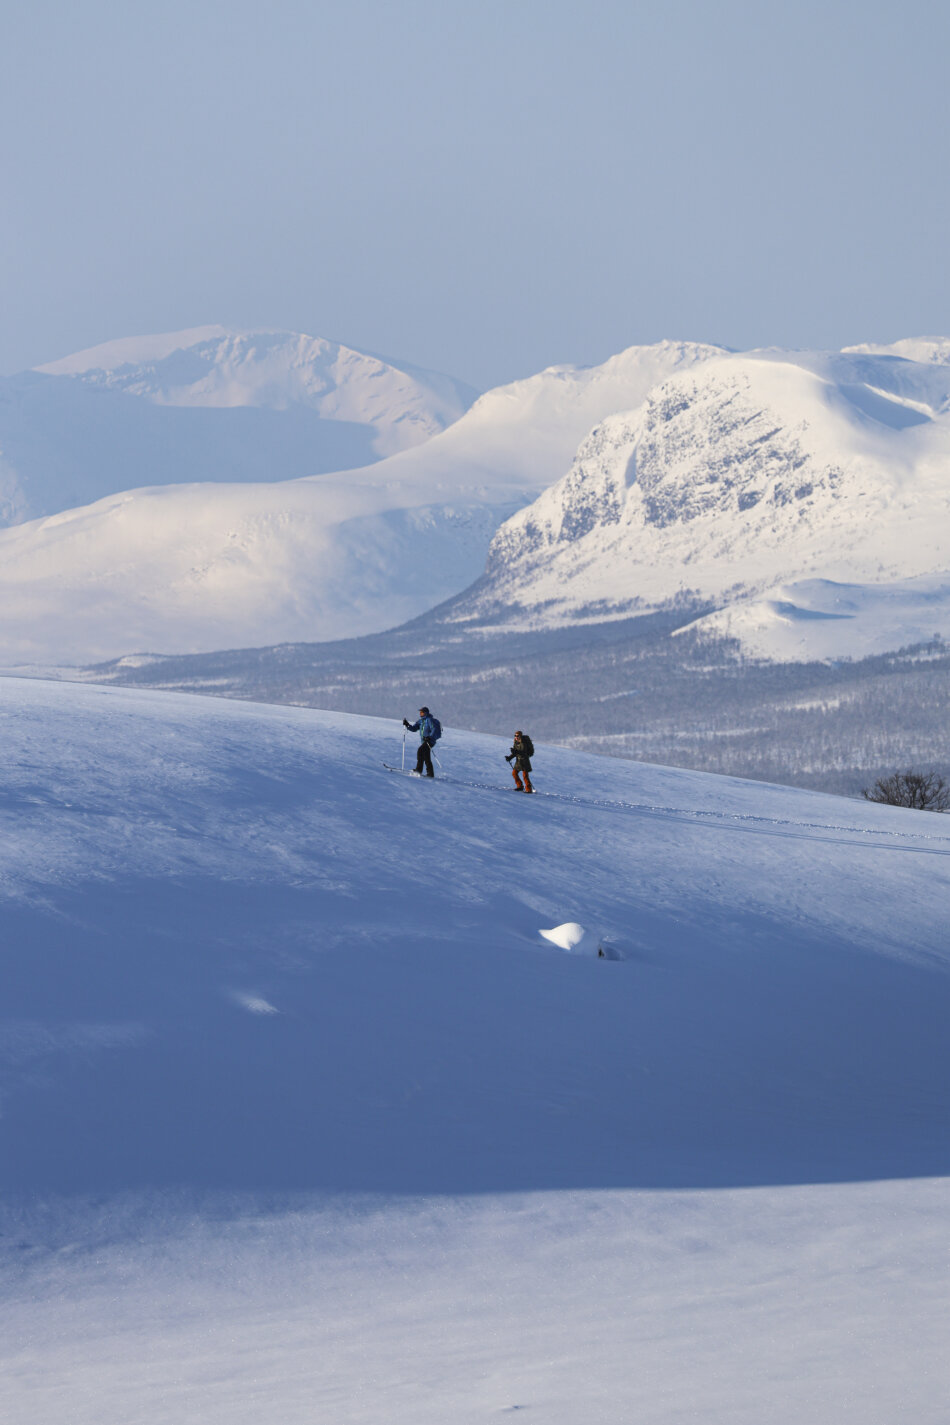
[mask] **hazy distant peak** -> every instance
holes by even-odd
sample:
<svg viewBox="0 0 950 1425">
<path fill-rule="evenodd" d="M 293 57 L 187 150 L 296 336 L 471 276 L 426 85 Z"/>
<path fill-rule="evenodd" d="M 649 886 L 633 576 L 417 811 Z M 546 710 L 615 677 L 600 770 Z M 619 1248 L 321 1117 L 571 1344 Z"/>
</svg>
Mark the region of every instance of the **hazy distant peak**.
<svg viewBox="0 0 950 1425">
<path fill-rule="evenodd" d="M 467 410 L 478 393 L 450 376 L 392 362 L 327 339 L 294 332 L 267 330 L 240 331 L 213 324 L 177 332 L 114 340 L 35 368 L 45 375 L 72 377 L 84 383 L 146 399 L 156 405 L 211 408 L 263 407 L 274 411 L 306 406 L 326 419 L 374 427 L 376 454 L 385 455 L 412 447 L 445 429 Z"/>
<path fill-rule="evenodd" d="M 175 352 L 239 334 L 220 325 L 207 325 L 175 332 L 120 338 L 99 344 L 34 368 L 42 374 L 80 376 L 92 371 L 114 371 L 122 367 L 163 361 Z"/>
<path fill-rule="evenodd" d="M 866 343 L 842 348 L 845 353 L 861 353 L 898 356 L 914 362 L 945 365 L 950 363 L 950 338 L 938 336 L 923 336 L 912 338 L 905 338 L 889 344 Z"/>
</svg>

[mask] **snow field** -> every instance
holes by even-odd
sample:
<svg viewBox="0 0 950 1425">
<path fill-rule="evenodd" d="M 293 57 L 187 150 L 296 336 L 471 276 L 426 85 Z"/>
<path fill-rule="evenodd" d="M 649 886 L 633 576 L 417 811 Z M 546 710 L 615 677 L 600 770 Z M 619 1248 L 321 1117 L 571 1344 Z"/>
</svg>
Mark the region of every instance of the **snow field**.
<svg viewBox="0 0 950 1425">
<path fill-rule="evenodd" d="M 520 1411 L 555 1425 L 579 1421 L 940 1421 L 945 1404 L 948 951 L 945 930 L 950 835 L 942 819 L 773 787 L 538 748 L 534 799 L 507 790 L 506 741 L 447 730 L 438 752 L 450 779 L 426 785 L 381 770 L 401 749 L 400 707 L 393 722 L 119 689 L 0 679 L 0 970 L 1 1407 L 17 1422 L 311 1421 L 477 1422 Z M 609 939 L 622 961 L 565 953 L 538 934 L 571 921 Z"/>
<path fill-rule="evenodd" d="M 555 1425 L 696 1419 L 740 1425 L 807 1421 L 883 1425 L 907 1418 L 929 1425 L 945 1420 L 946 1183 L 919 1182 L 683 1193 L 601 1192 L 349 1202 L 257 1215 L 215 1204 L 175 1225 L 151 1202 L 152 1221 L 129 1214 L 125 1241 L 69 1241 L 19 1277 L 19 1288 L 0 1299 L 0 1411 L 20 1425 L 215 1422 L 243 1425 L 331 1420 L 353 1425 L 475 1425 L 521 1415 Z"/>
</svg>

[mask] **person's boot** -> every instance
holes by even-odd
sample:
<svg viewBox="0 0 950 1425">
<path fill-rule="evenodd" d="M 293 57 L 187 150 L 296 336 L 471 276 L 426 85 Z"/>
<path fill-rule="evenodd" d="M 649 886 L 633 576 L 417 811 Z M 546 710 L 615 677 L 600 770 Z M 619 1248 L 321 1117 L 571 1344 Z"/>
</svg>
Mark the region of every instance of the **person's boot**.
<svg viewBox="0 0 950 1425">
<path fill-rule="evenodd" d="M 512 770 L 512 774 L 515 784 L 515 789 L 522 792 L 524 789 L 521 782 L 519 770 L 516 768 Z"/>
<path fill-rule="evenodd" d="M 529 776 L 526 770 L 522 773 L 524 780 L 524 790 L 528 793 L 533 793 L 533 788 Z"/>
</svg>

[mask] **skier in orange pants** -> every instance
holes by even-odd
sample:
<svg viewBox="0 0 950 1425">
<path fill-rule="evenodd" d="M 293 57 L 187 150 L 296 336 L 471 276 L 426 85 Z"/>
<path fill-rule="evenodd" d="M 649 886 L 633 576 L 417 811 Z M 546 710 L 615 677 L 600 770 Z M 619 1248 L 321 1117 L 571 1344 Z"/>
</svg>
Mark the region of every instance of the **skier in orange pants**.
<svg viewBox="0 0 950 1425">
<path fill-rule="evenodd" d="M 518 729 L 514 735 L 513 745 L 506 759 L 512 766 L 512 774 L 515 784 L 516 790 L 532 793 L 533 789 L 530 779 L 531 763 L 530 759 L 534 752 L 533 744 L 529 736 Z M 522 776 L 525 782 L 522 786 Z"/>
</svg>

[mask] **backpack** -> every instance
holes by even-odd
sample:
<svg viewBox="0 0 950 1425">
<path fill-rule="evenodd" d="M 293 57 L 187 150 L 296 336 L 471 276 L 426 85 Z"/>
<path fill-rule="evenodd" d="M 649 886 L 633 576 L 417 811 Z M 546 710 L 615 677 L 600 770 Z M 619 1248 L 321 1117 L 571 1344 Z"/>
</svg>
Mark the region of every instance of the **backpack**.
<svg viewBox="0 0 950 1425">
<path fill-rule="evenodd" d="M 530 760 L 535 754 L 535 752 L 532 740 L 527 734 L 522 733 L 521 743 L 525 753 Z"/>
<path fill-rule="evenodd" d="M 442 727 L 440 721 L 435 717 L 430 714 L 428 719 L 430 726 L 430 730 L 428 736 L 430 741 L 435 742 L 441 738 L 442 734 Z"/>
</svg>

